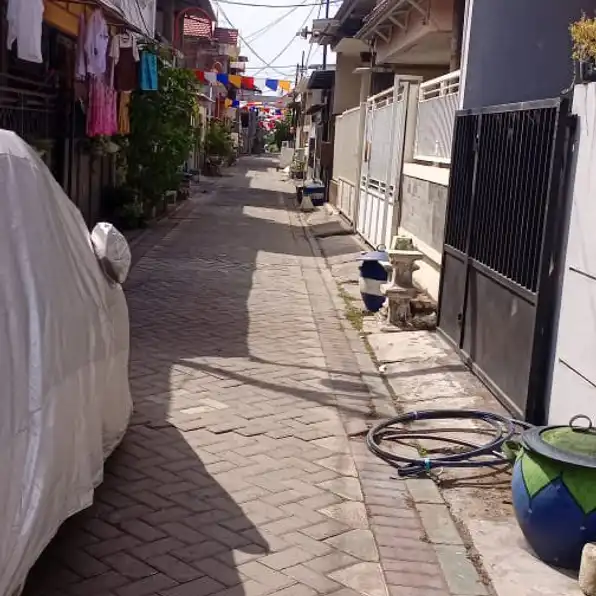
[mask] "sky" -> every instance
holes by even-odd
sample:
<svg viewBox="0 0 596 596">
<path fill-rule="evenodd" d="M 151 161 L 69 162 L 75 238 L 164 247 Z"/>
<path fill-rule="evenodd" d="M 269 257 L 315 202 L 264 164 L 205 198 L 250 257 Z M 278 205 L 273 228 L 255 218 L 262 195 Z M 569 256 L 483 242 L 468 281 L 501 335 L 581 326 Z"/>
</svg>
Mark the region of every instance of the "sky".
<svg viewBox="0 0 596 596">
<path fill-rule="evenodd" d="M 240 6 L 212 0 L 212 6 L 217 16 L 219 26 L 232 26 L 238 29 L 243 40 L 239 40 L 241 48 L 241 54 L 249 58 L 245 75 L 258 78 L 286 79 L 295 82 L 296 64 L 301 62 L 302 52 L 309 56 L 308 64 L 321 64 L 323 55 L 323 48 L 317 44 L 311 44 L 306 40 L 295 36 L 297 32 L 307 26 L 309 30 L 320 9 L 320 16 L 324 17 L 325 6 L 311 5 L 319 0 L 234 0 L 238 2 L 246 2 L 248 6 Z M 336 61 L 334 54 L 330 52 L 328 58 L 328 64 L 332 64 Z M 337 9 L 338 3 L 333 3 L 330 7 L 331 17 Z M 259 7 L 259 4 L 275 5 L 275 8 Z M 300 3 L 308 4 L 297 8 L 292 7 Z M 272 65 L 266 68 L 263 61 Z"/>
</svg>

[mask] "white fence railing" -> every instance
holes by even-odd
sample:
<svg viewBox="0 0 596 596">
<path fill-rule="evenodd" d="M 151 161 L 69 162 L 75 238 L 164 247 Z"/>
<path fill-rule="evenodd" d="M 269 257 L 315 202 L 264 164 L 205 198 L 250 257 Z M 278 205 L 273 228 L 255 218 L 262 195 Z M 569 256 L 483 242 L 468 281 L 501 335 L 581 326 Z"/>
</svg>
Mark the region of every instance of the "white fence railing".
<svg viewBox="0 0 596 596">
<path fill-rule="evenodd" d="M 455 71 L 445 75 L 431 80 L 421 84 L 418 106 L 418 111 L 414 152 L 414 159 L 439 163 L 449 163 L 451 158 L 451 150 L 455 113 L 458 107 L 459 95 L 460 71 Z"/>
</svg>

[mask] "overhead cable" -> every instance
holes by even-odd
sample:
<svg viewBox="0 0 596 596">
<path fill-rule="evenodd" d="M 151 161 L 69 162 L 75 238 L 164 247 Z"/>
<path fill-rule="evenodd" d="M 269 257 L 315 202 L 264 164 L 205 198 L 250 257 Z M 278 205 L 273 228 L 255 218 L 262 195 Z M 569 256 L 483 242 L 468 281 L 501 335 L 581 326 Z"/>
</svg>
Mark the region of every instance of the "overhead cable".
<svg viewBox="0 0 596 596">
<path fill-rule="evenodd" d="M 245 39 L 239 32 L 238 35 L 239 38 L 258 60 L 260 60 L 265 67 L 270 69 L 280 75 L 284 77 L 288 76 L 287 74 L 269 65 L 275 61 L 273 60 L 269 63 L 258 53 L 254 49 Z M 231 28 L 236 29 L 238 28 L 232 23 L 223 9 L 224 8 L 220 6 L 221 13 L 225 20 Z"/>
<path fill-rule="evenodd" d="M 295 41 L 297 38 L 293 36 L 290 40 L 282 49 L 271 61 L 270 63 L 263 67 L 253 75 L 256 77 L 263 71 L 268 68 L 270 68 L 270 64 L 272 64 L 284 54 Z M 307 16 L 300 27 L 299 30 L 303 28 L 310 19 L 312 14 L 314 11 L 314 7 L 312 7 Z"/>
<path fill-rule="evenodd" d="M 251 43 L 255 41 L 262 35 L 278 24 L 283 20 L 289 16 L 301 7 L 306 5 L 307 0 L 303 0 L 305 1 L 300 5 L 295 6 L 260 29 L 254 32 L 247 35 L 245 39 L 249 39 Z"/>
</svg>

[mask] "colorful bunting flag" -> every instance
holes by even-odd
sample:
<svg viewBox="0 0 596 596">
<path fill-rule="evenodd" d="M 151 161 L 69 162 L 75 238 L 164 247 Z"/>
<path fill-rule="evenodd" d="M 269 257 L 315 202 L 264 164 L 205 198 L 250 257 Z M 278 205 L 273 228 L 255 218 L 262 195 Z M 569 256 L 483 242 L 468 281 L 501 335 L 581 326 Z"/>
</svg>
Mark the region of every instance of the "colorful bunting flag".
<svg viewBox="0 0 596 596">
<path fill-rule="evenodd" d="M 200 70 L 194 70 L 195 78 L 202 83 L 208 83 L 212 85 L 219 83 L 225 86 L 230 84 L 239 89 L 248 90 L 255 90 L 255 81 L 254 77 L 249 77 L 238 75 L 229 75 L 225 73 L 218 73 L 213 71 L 209 72 Z M 264 79 L 264 86 L 273 91 L 282 90 L 288 92 L 291 88 L 292 83 L 288 80 Z M 261 87 L 261 83 L 259 83 L 258 87 Z"/>
<path fill-rule="evenodd" d="M 217 83 L 217 73 L 215 72 L 204 72 L 203 75 L 206 81 L 212 85 L 213 85 Z"/>
<path fill-rule="evenodd" d="M 275 79 L 266 79 L 265 82 L 265 86 L 273 91 L 277 91 L 279 81 Z"/>
<path fill-rule="evenodd" d="M 240 88 L 242 84 L 242 77 L 239 75 L 228 75 L 228 79 L 231 84 L 235 87 Z"/>
</svg>

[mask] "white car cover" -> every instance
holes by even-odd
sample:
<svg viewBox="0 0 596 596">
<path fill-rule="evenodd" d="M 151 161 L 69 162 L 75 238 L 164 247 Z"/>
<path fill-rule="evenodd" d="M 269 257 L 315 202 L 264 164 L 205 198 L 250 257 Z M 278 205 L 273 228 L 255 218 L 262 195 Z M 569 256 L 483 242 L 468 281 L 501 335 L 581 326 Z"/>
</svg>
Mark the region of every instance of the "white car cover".
<svg viewBox="0 0 596 596">
<path fill-rule="evenodd" d="M 96 256 L 83 218 L 33 149 L 16 135 L 0 129 L 0 596 L 10 596 L 19 592 L 31 567 L 66 518 L 92 504 L 94 489 L 102 480 L 104 460 L 122 439 L 133 411 L 128 380 L 129 336 L 128 310 L 121 286 L 108 279 Z"/>
</svg>

